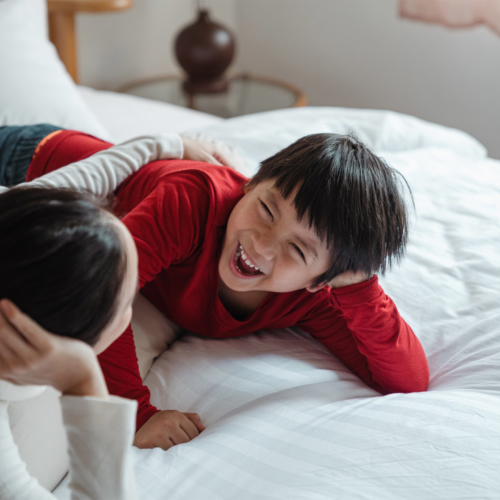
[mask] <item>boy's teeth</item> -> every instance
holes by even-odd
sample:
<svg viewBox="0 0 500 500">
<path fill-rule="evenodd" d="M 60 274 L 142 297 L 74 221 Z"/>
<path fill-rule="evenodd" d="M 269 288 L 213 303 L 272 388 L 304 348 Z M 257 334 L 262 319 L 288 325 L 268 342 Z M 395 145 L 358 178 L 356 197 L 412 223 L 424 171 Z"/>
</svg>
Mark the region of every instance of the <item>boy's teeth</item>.
<svg viewBox="0 0 500 500">
<path fill-rule="evenodd" d="M 256 271 L 260 271 L 260 268 L 253 264 L 251 262 L 248 258 L 244 252 L 242 245 L 240 244 L 236 252 L 235 256 L 235 260 L 238 260 L 240 256 L 241 256 L 244 262 L 250 267 L 256 270 Z M 240 271 L 241 273 L 241 271 L 238 266 L 236 266 L 239 272 Z"/>
</svg>

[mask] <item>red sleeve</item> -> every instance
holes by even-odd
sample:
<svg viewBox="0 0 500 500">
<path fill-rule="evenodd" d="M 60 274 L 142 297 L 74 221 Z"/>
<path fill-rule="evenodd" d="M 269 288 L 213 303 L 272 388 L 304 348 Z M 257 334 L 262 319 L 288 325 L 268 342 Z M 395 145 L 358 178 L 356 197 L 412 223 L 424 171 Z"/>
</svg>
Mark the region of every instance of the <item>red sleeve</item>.
<svg viewBox="0 0 500 500">
<path fill-rule="evenodd" d="M 161 181 L 151 193 L 122 219 L 134 238 L 139 255 L 139 279 L 141 287 L 174 262 L 188 258 L 202 243 L 210 199 L 208 195 L 207 185 L 195 175 L 185 172 Z M 143 384 L 139 370 L 131 326 L 99 357 L 110 393 L 138 401 L 137 430 L 155 413 L 159 410 L 150 404 L 150 390 Z"/>
<path fill-rule="evenodd" d="M 297 326 L 314 336 L 367 384 L 384 394 L 400 392 L 418 392 L 427 390 L 429 379 L 429 371 L 426 357 L 420 342 L 406 322 L 402 319 L 394 303 L 384 292 L 378 283 L 378 279 L 375 275 L 370 281 L 333 290 L 325 295 L 326 299 L 313 309 Z"/>
<path fill-rule="evenodd" d="M 169 267 L 171 263 L 182 262 L 200 248 L 203 242 L 205 229 L 210 208 L 209 186 L 198 174 L 191 172 L 181 172 L 171 176 L 161 179 L 158 185 L 148 196 L 123 218 L 122 222 L 126 225 L 133 237 L 138 251 L 139 263 L 139 284 L 141 288 L 148 282 L 152 280 L 164 269 Z"/>
<path fill-rule="evenodd" d="M 149 402 L 151 395 L 148 388 L 143 384 L 139 371 L 139 367 L 135 351 L 134 336 L 132 332 L 132 328 L 130 324 L 120 337 L 116 340 L 102 353 L 98 357 L 110 393 L 125 398 L 134 399 L 138 402 L 137 417 L 137 430 L 153 415 L 159 410 Z"/>
</svg>

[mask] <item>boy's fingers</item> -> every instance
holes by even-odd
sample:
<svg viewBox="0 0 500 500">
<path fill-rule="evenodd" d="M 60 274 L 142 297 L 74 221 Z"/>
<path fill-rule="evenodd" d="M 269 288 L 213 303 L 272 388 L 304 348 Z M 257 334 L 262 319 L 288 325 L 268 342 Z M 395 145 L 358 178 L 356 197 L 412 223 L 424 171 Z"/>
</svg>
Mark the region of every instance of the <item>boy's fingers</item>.
<svg viewBox="0 0 500 500">
<path fill-rule="evenodd" d="M 189 442 L 191 438 L 189 436 L 184 430 L 183 428 L 179 427 L 175 429 L 175 430 L 171 435 L 170 433 L 170 438 L 174 443 L 176 445 L 185 443 Z"/>
<path fill-rule="evenodd" d="M 194 413 L 184 413 L 185 416 L 195 425 L 199 432 L 201 432 L 205 430 L 205 426 L 202 424 L 201 419 L 198 414 Z"/>
<path fill-rule="evenodd" d="M 185 433 L 186 433 L 190 440 L 193 439 L 199 435 L 199 431 L 192 421 L 186 416 L 186 417 L 180 424 L 180 426 Z"/>
</svg>

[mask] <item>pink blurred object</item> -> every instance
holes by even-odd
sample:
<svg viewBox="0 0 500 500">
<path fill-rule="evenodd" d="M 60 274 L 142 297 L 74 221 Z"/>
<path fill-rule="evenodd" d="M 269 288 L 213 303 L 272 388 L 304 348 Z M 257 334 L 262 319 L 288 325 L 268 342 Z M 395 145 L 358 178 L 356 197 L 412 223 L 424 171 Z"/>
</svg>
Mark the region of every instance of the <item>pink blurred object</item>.
<svg viewBox="0 0 500 500">
<path fill-rule="evenodd" d="M 399 0 L 399 12 L 402 17 L 410 18 L 416 20 L 438 23 L 451 27 L 467 27 L 479 24 L 486 24 L 500 35 L 500 0 Z"/>
</svg>

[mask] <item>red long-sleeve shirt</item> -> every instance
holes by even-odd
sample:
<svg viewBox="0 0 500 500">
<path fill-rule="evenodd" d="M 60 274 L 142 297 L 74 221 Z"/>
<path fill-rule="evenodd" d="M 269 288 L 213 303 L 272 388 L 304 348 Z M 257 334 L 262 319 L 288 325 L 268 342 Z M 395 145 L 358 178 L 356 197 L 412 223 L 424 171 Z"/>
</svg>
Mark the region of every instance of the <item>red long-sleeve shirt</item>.
<svg viewBox="0 0 500 500">
<path fill-rule="evenodd" d="M 227 311 L 218 298 L 218 265 L 226 224 L 233 208 L 243 195 L 242 187 L 249 180 L 232 169 L 184 160 L 155 161 L 144 167 L 121 185 L 118 194 L 118 209 L 126 214 L 122 220 L 134 238 L 139 256 L 139 279 L 143 294 L 164 314 L 182 327 L 197 334 L 217 338 L 227 338 L 245 335 L 263 328 L 281 328 L 297 326 L 314 336 L 366 383 L 382 393 L 424 391 L 428 384 L 428 368 L 426 358 L 420 343 L 410 328 L 400 316 L 394 303 L 383 291 L 376 276 L 366 282 L 334 290 L 329 287 L 313 294 L 303 290 L 286 293 L 270 293 L 254 313 L 241 322 Z M 150 404 L 150 392 L 143 384 L 139 373 L 131 326 L 99 358 L 111 394 L 138 400 L 139 406 L 137 422 L 138 428 L 158 410 Z M 43 146 L 30 166 L 28 180 L 109 147 L 109 143 L 75 132 L 63 132 Z"/>
</svg>

